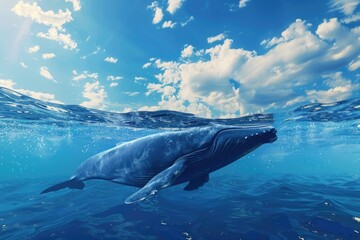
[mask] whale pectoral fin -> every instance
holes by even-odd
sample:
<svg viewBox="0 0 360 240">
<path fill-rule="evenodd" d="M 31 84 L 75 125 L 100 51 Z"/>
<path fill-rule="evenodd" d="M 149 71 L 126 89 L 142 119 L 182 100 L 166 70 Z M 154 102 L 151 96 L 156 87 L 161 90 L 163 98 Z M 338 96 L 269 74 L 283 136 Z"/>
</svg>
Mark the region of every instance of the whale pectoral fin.
<svg viewBox="0 0 360 240">
<path fill-rule="evenodd" d="M 204 174 L 206 175 L 202 175 L 196 178 L 191 179 L 187 185 L 184 188 L 185 191 L 190 191 L 195 190 L 202 186 L 207 182 L 209 181 L 209 174 Z"/>
<path fill-rule="evenodd" d="M 172 184 L 179 175 L 184 171 L 185 167 L 184 160 L 177 160 L 173 165 L 154 176 L 144 187 L 127 198 L 125 201 L 126 204 L 130 204 L 136 202 L 141 201 L 145 199 L 150 196 L 155 194 L 162 189 L 172 185 Z"/>
</svg>

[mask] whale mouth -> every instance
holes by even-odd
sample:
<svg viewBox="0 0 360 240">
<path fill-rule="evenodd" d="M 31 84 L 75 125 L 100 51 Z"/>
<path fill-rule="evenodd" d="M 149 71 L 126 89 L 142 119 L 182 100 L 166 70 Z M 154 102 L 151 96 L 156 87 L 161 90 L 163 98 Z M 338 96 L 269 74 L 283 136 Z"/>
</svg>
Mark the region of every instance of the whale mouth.
<svg viewBox="0 0 360 240">
<path fill-rule="evenodd" d="M 275 142 L 277 139 L 277 134 L 276 136 L 277 130 L 274 128 L 273 128 L 269 130 L 269 133 L 270 135 L 268 139 L 269 143 Z"/>
</svg>

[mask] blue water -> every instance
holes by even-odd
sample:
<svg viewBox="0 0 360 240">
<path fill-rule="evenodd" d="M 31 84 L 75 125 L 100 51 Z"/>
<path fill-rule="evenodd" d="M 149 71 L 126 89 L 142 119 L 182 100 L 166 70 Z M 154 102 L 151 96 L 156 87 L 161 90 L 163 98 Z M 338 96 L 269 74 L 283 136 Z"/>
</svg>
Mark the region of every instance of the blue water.
<svg viewBox="0 0 360 240">
<path fill-rule="evenodd" d="M 312 104 L 292 109 L 284 109 L 273 114 L 260 114 L 229 120 L 198 118 L 190 114 L 168 111 L 119 114 L 86 109 L 79 106 L 68 106 L 42 102 L 0 87 L 0 239 L 204 239 L 360 239 L 360 99 L 353 99 L 331 104 Z M 44 188 L 69 178 L 78 165 L 90 156 L 124 142 L 154 133 L 176 130 L 191 127 L 200 127 L 215 123 L 234 125 L 254 122 L 273 124 L 278 130 L 278 140 L 271 144 L 266 144 L 234 163 L 210 175 L 210 181 L 198 190 L 189 192 L 183 191 L 183 185 L 171 187 L 160 191 L 156 196 L 138 204 L 125 205 L 123 201 L 137 189 L 104 181 L 87 181 L 85 190 L 64 190 L 43 195 L 39 194 Z"/>
</svg>

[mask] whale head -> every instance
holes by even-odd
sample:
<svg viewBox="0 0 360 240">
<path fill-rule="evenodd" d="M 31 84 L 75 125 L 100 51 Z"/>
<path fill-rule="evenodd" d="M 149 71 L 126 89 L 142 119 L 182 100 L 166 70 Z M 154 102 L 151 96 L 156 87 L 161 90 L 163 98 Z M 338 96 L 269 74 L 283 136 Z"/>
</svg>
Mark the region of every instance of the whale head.
<svg viewBox="0 0 360 240">
<path fill-rule="evenodd" d="M 263 144 L 267 143 L 271 143 L 277 140 L 276 130 L 273 126 L 253 125 L 244 125 L 240 126 L 219 128 L 213 139 L 212 146 L 212 153 L 216 153 L 217 157 L 227 160 L 220 165 L 227 164 L 238 159 L 252 151 Z"/>
<path fill-rule="evenodd" d="M 260 144 L 260 145 L 266 143 L 271 143 L 277 140 L 277 136 L 276 134 L 277 130 L 274 127 L 266 125 L 243 125 L 241 126 L 220 128 L 214 138 L 219 141 L 220 140 L 230 143 L 230 142 L 238 144 L 246 143 L 250 144 L 252 142 Z"/>
</svg>

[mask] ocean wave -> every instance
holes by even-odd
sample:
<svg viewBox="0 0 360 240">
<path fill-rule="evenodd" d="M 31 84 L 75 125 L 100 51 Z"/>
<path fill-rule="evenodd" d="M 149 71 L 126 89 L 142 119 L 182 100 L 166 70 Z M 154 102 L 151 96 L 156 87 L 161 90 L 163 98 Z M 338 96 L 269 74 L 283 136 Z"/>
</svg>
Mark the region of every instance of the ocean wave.
<svg viewBox="0 0 360 240">
<path fill-rule="evenodd" d="M 86 191 L 66 191 L 45 196 L 38 194 L 46 179 L 11 180 L 0 187 L 0 191 L 5 193 L 1 198 L 0 212 L 1 226 L 0 235 L 2 239 L 165 239 L 240 239 L 345 239 L 360 239 L 360 226 L 356 219 L 360 206 L 358 202 L 360 189 L 359 184 L 352 188 L 345 188 L 360 179 L 350 176 L 337 176 L 335 182 L 333 177 L 308 177 L 292 175 L 274 177 L 266 176 L 257 176 L 254 183 L 254 176 L 243 176 L 215 175 L 210 182 L 198 191 L 188 192 L 183 191 L 181 186 L 166 189 L 155 197 L 140 204 L 126 205 L 122 203 L 123 199 L 136 189 L 104 182 L 89 181 Z M 17 187 L 16 193 L 7 191 L 9 186 Z"/>
</svg>

